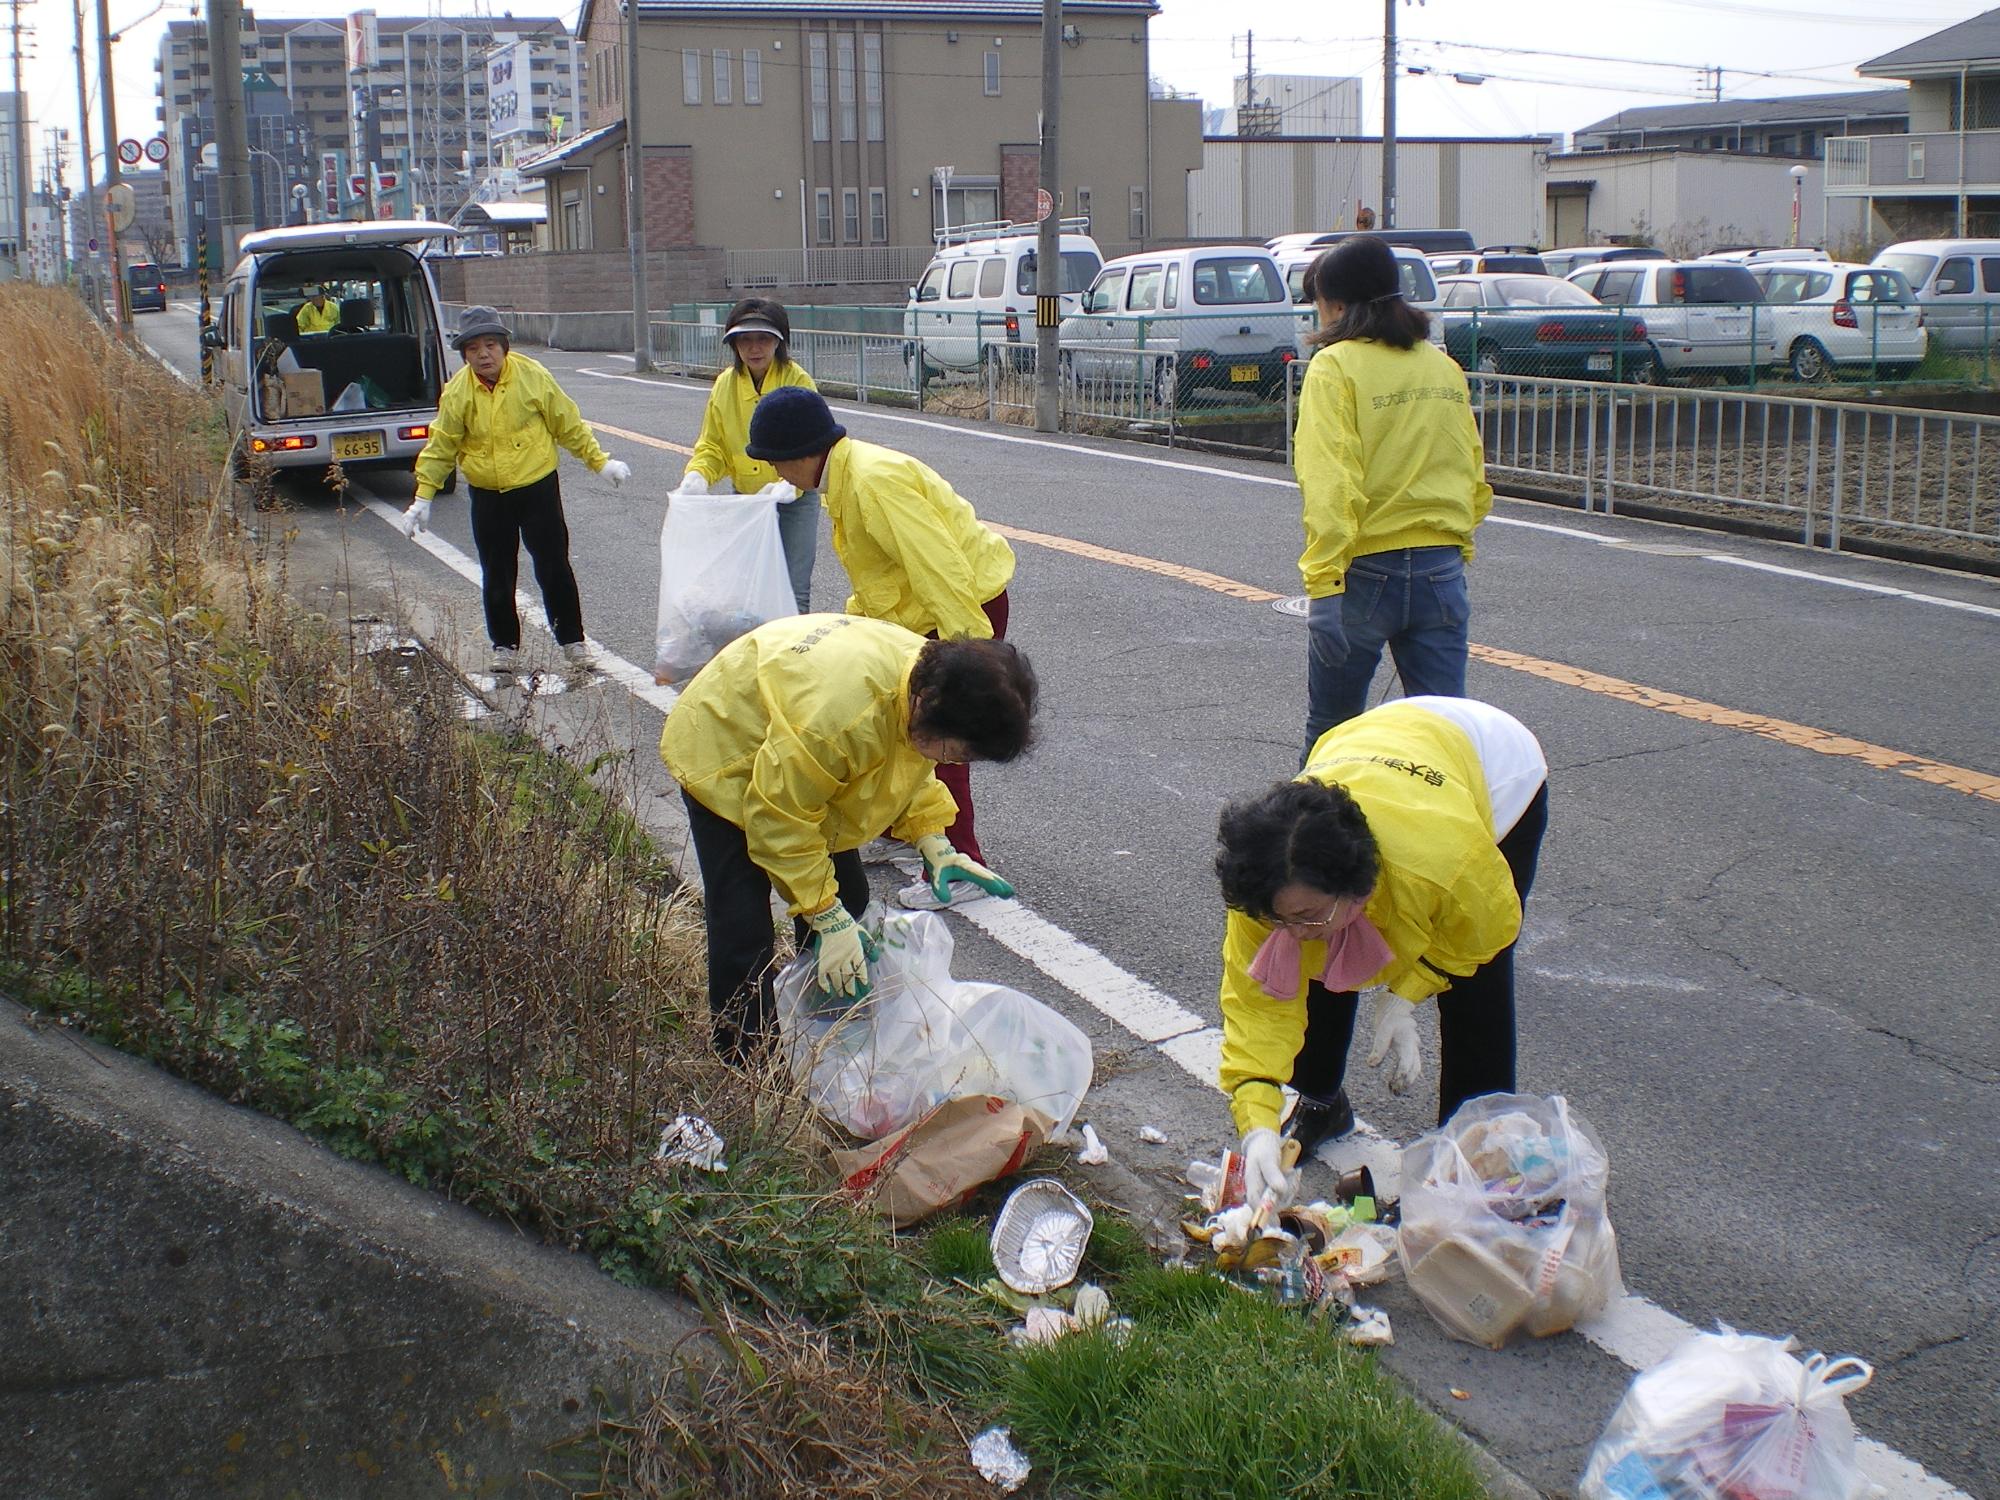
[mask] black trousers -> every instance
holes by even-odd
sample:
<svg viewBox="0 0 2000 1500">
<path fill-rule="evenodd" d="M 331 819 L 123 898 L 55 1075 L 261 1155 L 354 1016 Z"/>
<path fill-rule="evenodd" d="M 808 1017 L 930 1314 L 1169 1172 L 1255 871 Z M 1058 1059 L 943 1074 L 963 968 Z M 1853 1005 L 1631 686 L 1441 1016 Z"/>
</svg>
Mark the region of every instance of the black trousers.
<svg viewBox="0 0 2000 1500">
<path fill-rule="evenodd" d="M 745 1060 L 774 1030 L 773 984 L 774 932 L 770 906 L 771 880 L 751 859 L 743 829 L 712 812 L 683 790 L 695 852 L 705 887 L 705 917 L 709 968 L 708 999 L 716 1050 L 732 1060 Z M 870 900 L 870 887 L 858 849 L 832 855 L 841 903 L 858 919 Z M 802 947 L 809 930 L 803 921 L 795 921 L 795 936 Z"/>
<path fill-rule="evenodd" d="M 1514 945 L 1510 944 L 1468 977 L 1457 979 L 1437 997 L 1441 1046 L 1439 1124 L 1443 1124 L 1466 1100 L 1483 1094 L 1514 1091 L 1516 1063 Z M 1329 1101 L 1342 1087 L 1356 1017 L 1357 995 L 1353 992 L 1334 993 L 1315 980 L 1308 987 L 1306 1036 L 1294 1064 L 1292 1083 L 1302 1094 Z M 1518 821 L 1498 845 L 1524 906 L 1535 876 L 1539 851 L 1547 823 L 1547 787 L 1545 783 Z"/>
<path fill-rule="evenodd" d="M 524 543 L 532 561 L 551 629 L 558 644 L 566 645 L 584 640 L 579 590 L 569 558 L 569 537 L 563 512 L 557 471 L 552 470 L 542 478 L 517 489 L 497 491 L 470 486 L 472 534 L 481 565 L 483 605 L 489 639 L 495 647 L 519 648 L 521 628 L 515 602 L 519 549 Z"/>
</svg>

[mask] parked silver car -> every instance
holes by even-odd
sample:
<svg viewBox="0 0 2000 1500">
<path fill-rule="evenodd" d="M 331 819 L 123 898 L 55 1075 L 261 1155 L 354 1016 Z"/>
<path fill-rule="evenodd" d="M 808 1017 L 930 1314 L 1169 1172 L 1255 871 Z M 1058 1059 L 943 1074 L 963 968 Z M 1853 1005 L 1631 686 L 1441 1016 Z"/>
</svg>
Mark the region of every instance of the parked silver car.
<svg viewBox="0 0 2000 1500">
<path fill-rule="evenodd" d="M 1756 369 L 1777 363 L 1779 355 L 1775 324 L 1756 278 L 1742 265 L 1704 261 L 1620 260 L 1590 265 L 1566 278 L 1605 304 L 1642 313 L 1662 376 L 1718 373 L 1748 379 Z"/>
</svg>

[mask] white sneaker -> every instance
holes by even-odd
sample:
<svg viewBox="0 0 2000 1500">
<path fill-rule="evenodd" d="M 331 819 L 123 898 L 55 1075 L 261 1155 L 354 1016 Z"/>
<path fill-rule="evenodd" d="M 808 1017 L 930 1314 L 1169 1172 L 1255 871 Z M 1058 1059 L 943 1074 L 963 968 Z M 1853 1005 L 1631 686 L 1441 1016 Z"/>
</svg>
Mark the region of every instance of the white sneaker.
<svg viewBox="0 0 2000 1500">
<path fill-rule="evenodd" d="M 511 678 L 517 672 L 518 652 L 517 648 L 494 647 L 490 664 L 491 674 L 497 678 Z"/>
<path fill-rule="evenodd" d="M 562 649 L 566 659 L 568 676 L 574 681 L 588 680 L 595 669 L 594 655 L 587 642 L 578 641 L 565 644 Z"/>
<path fill-rule="evenodd" d="M 989 893 L 973 883 L 961 881 L 950 884 L 947 888 L 950 893 L 948 901 L 939 901 L 928 880 L 921 878 L 899 889 L 896 894 L 897 904 L 907 910 L 932 911 L 961 906 L 989 898 Z"/>
<path fill-rule="evenodd" d="M 884 836 L 872 839 L 862 846 L 859 851 L 864 865 L 882 865 L 896 863 L 914 852 L 913 847 L 899 840 Z"/>
</svg>

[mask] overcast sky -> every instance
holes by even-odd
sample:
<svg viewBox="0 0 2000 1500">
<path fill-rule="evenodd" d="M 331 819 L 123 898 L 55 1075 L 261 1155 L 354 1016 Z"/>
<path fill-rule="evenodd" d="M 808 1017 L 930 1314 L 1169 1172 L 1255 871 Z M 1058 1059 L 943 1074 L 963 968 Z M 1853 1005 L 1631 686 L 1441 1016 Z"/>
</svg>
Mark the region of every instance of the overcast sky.
<svg viewBox="0 0 2000 1500">
<path fill-rule="evenodd" d="M 1400 78 L 1398 120 L 1404 134 L 1503 135 L 1573 130 L 1626 107 L 1702 99 L 1702 68 L 1722 66 L 1725 99 L 1876 86 L 1853 75 L 1860 62 L 1992 8 L 1979 0 L 1910 0 L 1911 10 L 1873 0 L 1447 0 L 1400 5 L 1403 62 L 1437 72 Z M 1380 130 L 1383 10 L 1374 0 L 1165 0 L 1152 28 L 1154 72 L 1163 83 L 1227 104 L 1253 34 L 1256 72 L 1362 76 L 1365 131 Z M 153 61 L 164 22 L 201 12 L 190 0 L 111 0 L 112 25 L 124 36 L 116 48 L 119 135 L 144 139 L 156 131 Z M 30 0 L 21 11 L 35 29 L 27 64 L 36 176 L 40 176 L 44 124 L 76 125 L 72 7 L 61 0 Z M 309 0 L 252 0 L 263 16 L 335 16 L 357 5 Z M 442 13 L 499 12 L 508 7 L 441 0 Z M 95 96 L 95 3 L 85 0 L 91 23 L 90 89 Z M 414 7 L 377 3 L 380 15 L 412 13 Z M 1452 81 L 1452 72 L 1484 77 L 1476 87 Z M 514 14 L 545 14 L 540 7 L 517 3 Z M 93 96 L 92 136 L 102 134 Z M 573 21 L 574 2 L 558 12 Z"/>
</svg>

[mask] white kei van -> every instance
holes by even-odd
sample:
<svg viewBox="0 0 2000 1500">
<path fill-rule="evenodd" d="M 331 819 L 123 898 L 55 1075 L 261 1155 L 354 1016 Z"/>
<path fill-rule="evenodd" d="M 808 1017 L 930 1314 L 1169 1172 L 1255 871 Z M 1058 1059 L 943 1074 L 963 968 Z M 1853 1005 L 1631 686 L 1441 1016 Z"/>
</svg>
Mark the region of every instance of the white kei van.
<svg viewBox="0 0 2000 1500">
<path fill-rule="evenodd" d="M 1286 366 L 1298 357 L 1299 314 L 1271 252 L 1255 245 L 1219 245 L 1136 253 L 1105 263 L 1075 314 L 1062 320 L 1061 340 L 1065 370 L 1077 378 L 1128 380 L 1144 365 L 1160 399 L 1168 397 L 1164 361 L 1147 361 L 1145 353 L 1173 353 L 1174 399 L 1184 401 L 1194 393 L 1246 393 L 1267 399 L 1283 396 Z"/>
<path fill-rule="evenodd" d="M 1443 302 L 1433 265 L 1423 253 L 1407 247 L 1391 246 L 1397 262 L 1404 300 L 1430 314 L 1429 340 L 1443 348 L 1442 317 Z M 1301 321 L 1298 334 L 1299 357 L 1308 359 L 1315 350 L 1306 342 L 1317 327 L 1316 308 L 1304 280 L 1311 265 L 1328 247 L 1303 246 L 1273 252 L 1293 301 L 1308 310 Z"/>
<path fill-rule="evenodd" d="M 296 225 L 247 235 L 223 290 L 220 321 L 203 336 L 214 356 L 228 415 L 243 458 L 285 469 L 324 469 L 331 463 L 408 467 L 426 443 L 449 372 L 438 295 L 421 253 L 426 245 L 458 235 L 451 226 L 416 219 Z M 332 326 L 312 333 L 302 330 L 300 312 L 314 287 L 325 287 Z"/>
<path fill-rule="evenodd" d="M 1032 223 L 989 223 L 962 226 L 939 236 L 941 244 L 905 305 L 905 357 L 919 388 L 940 372 L 974 370 L 989 362 L 1024 362 L 1035 341 L 1034 311 L 1038 277 L 1038 226 Z M 1062 267 L 1062 304 L 1064 313 L 1073 312 L 1104 261 L 1100 249 L 1088 233 L 1089 219 L 1080 217 L 1062 220 L 1058 241 Z"/>
<path fill-rule="evenodd" d="M 1909 283 L 1935 348 L 1959 352 L 1993 349 L 2000 354 L 2000 239 L 1939 239 L 1902 242 L 1890 245 L 1875 256 L 1872 264 L 1899 271 Z"/>
</svg>

